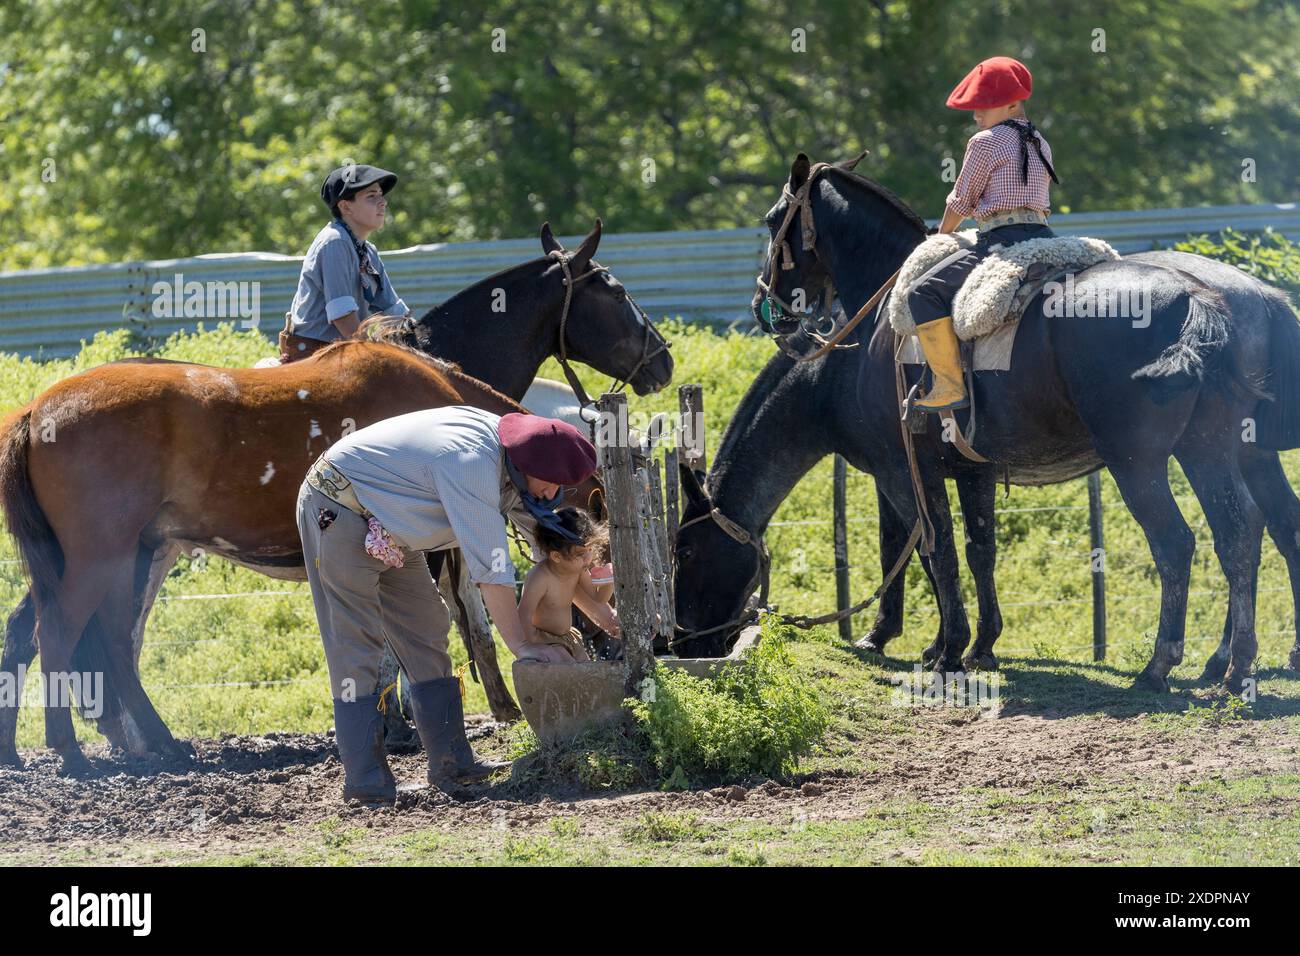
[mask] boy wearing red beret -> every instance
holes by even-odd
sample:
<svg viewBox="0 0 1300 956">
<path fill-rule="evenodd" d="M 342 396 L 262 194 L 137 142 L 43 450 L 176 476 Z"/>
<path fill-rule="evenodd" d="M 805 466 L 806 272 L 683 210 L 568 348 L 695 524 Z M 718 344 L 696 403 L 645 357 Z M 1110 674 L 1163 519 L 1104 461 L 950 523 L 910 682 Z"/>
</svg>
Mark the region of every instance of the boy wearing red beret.
<svg viewBox="0 0 1300 956">
<path fill-rule="evenodd" d="M 954 109 L 971 109 L 980 131 L 969 139 L 958 179 L 948 197 L 939 233 L 951 233 L 968 217 L 974 217 L 980 234 L 976 244 L 940 262 L 912 287 L 908 299 L 920 343 L 932 372 L 933 388 L 914 404 L 925 411 L 940 411 L 969 405 L 961 369 L 959 344 L 953 329 L 952 302 L 970 271 L 996 247 L 1054 235 L 1046 221 L 1050 210 L 1049 181 L 1060 183 L 1051 165 L 1051 147 L 1024 114 L 1024 103 L 1033 91 L 1030 71 L 1016 59 L 998 56 L 980 62 L 954 89 L 945 104 Z"/>
</svg>

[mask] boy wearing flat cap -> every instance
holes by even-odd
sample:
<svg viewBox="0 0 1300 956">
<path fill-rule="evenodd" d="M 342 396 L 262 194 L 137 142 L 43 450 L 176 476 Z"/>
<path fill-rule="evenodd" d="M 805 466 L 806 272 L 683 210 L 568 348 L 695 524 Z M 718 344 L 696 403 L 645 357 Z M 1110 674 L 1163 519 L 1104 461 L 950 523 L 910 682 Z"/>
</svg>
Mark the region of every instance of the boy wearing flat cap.
<svg viewBox="0 0 1300 956">
<path fill-rule="evenodd" d="M 473 782 L 506 765 L 477 760 L 465 736 L 460 686 L 447 651 L 451 616 L 430 575 L 420 552 L 460 548 L 470 580 L 479 586 L 486 606 L 508 648 L 518 657 L 566 661 L 554 648 L 527 643 L 517 614 L 514 567 L 509 557 L 506 522 L 511 519 L 531 536 L 537 524 L 559 524 L 553 510 L 564 486 L 584 482 L 596 469 L 596 449 L 573 425 L 540 416 L 514 413 L 501 417 L 473 406 L 451 406 L 399 415 L 357 430 L 332 446 L 312 467 L 300 490 L 297 518 L 310 585 L 329 670 L 338 747 L 345 773 L 344 800 L 391 804 L 397 789 L 382 743 L 383 718 L 376 689 L 384 642 L 389 643 L 408 681 L 414 721 L 428 754 L 428 783 Z"/>
<path fill-rule="evenodd" d="M 315 237 L 303 261 L 298 287 L 279 340 L 281 365 L 304 357 L 335 340 L 352 337 L 366 318 L 383 315 L 404 316 L 410 311 L 394 290 L 378 252 L 367 237 L 385 224 L 388 194 L 397 183 L 397 175 L 377 167 L 353 164 L 332 170 L 321 186 L 321 198 L 334 217 Z"/>
<path fill-rule="evenodd" d="M 953 330 L 952 303 L 969 272 L 996 247 L 1054 235 L 1046 221 L 1050 210 L 1049 181 L 1060 183 L 1052 167 L 1050 146 L 1024 114 L 1024 104 L 1033 90 L 1030 71 L 1016 59 L 1000 56 L 981 61 L 954 89 L 945 104 L 954 109 L 971 109 L 980 131 L 969 139 L 959 176 L 948 197 L 939 233 L 952 233 L 968 217 L 974 217 L 980 234 L 976 244 L 940 262 L 912 287 L 908 300 L 923 351 L 932 370 L 933 388 L 914 404 L 924 411 L 940 411 L 969 405 L 960 363 L 960 346 Z"/>
</svg>

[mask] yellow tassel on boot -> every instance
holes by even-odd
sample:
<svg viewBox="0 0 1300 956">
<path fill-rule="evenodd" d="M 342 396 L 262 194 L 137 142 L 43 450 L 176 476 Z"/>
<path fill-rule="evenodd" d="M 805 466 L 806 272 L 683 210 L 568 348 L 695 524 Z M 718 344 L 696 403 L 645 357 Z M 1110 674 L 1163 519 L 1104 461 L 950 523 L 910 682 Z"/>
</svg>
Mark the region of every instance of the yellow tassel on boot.
<svg viewBox="0 0 1300 956">
<path fill-rule="evenodd" d="M 927 413 L 965 407 L 969 404 L 960 359 L 960 346 L 954 331 L 952 317 L 945 317 L 916 327 L 916 332 L 926 359 L 932 371 L 933 387 L 924 398 L 917 399 L 914 406 Z"/>
</svg>

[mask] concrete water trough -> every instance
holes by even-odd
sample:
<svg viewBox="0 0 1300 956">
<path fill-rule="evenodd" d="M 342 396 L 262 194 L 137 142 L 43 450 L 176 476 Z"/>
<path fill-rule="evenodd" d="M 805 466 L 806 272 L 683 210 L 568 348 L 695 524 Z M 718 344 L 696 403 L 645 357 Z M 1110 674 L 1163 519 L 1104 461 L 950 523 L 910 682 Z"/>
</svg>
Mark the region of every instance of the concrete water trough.
<svg viewBox="0 0 1300 956">
<path fill-rule="evenodd" d="M 534 661 L 514 661 L 513 668 L 515 692 L 525 717 L 541 742 L 550 743 L 572 740 L 584 732 L 619 721 L 623 714 L 625 668 L 622 660 L 557 664 Z M 729 655 L 719 658 L 658 658 L 659 666 L 685 671 L 700 678 L 713 676 L 739 660 L 741 655 L 758 641 L 761 628 L 757 624 L 744 628 Z"/>
</svg>

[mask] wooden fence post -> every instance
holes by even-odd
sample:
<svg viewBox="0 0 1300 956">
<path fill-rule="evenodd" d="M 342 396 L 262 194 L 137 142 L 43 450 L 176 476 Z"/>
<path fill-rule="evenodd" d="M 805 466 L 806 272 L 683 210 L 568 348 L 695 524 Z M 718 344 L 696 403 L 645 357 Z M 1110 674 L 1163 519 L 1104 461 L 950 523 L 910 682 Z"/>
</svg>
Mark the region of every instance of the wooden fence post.
<svg viewBox="0 0 1300 956">
<path fill-rule="evenodd" d="M 706 470 L 706 456 L 703 409 L 703 397 L 702 386 L 698 384 L 687 384 L 678 387 L 680 417 L 678 435 L 678 445 L 681 462 L 694 469 Z"/>
<path fill-rule="evenodd" d="M 640 697 L 642 683 L 653 671 L 654 614 L 650 583 L 646 578 L 652 571 L 642 546 L 647 537 L 643 530 L 643 514 L 648 511 L 648 494 L 639 494 L 638 483 L 634 470 L 632 442 L 627 423 L 626 396 L 620 393 L 604 393 L 597 404 L 599 415 L 596 434 L 608 513 L 611 555 L 614 567 L 615 589 L 624 654 L 624 694 L 629 697 Z"/>
<path fill-rule="evenodd" d="M 837 610 L 842 611 L 850 606 L 850 582 L 847 537 L 847 464 L 844 458 L 838 454 L 834 456 L 833 473 L 833 536 Z M 840 639 L 851 644 L 853 637 L 853 626 L 851 617 L 845 617 L 838 622 Z"/>
<path fill-rule="evenodd" d="M 1092 573 L 1093 635 L 1093 661 L 1105 660 L 1107 639 L 1106 628 L 1105 566 L 1104 535 L 1100 472 L 1093 472 L 1087 479 L 1089 507 L 1090 557 Z"/>
</svg>

